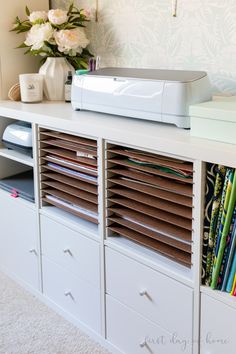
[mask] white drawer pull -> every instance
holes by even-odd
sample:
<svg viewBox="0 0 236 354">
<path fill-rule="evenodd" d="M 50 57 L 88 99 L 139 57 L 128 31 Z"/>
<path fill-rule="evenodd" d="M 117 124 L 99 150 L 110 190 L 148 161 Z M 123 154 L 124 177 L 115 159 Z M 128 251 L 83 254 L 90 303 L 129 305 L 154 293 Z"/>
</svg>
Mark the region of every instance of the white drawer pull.
<svg viewBox="0 0 236 354">
<path fill-rule="evenodd" d="M 141 348 L 144 348 L 146 345 L 147 344 L 145 339 L 141 341 L 139 345 Z"/>
<path fill-rule="evenodd" d="M 148 294 L 147 290 L 143 289 L 144 290 L 140 290 L 139 293 L 140 296 L 146 296 L 144 295 L 148 296 Z"/>
<path fill-rule="evenodd" d="M 71 292 L 72 291 L 67 291 L 63 294 L 67 297 L 70 297 L 73 301 L 74 299 L 74 298 Z"/>
<path fill-rule="evenodd" d="M 30 248 L 29 253 L 36 255 L 37 255 L 37 251 L 35 249 L 31 249 Z"/>
<path fill-rule="evenodd" d="M 70 249 L 64 249 L 63 251 L 64 253 L 69 255 L 72 256 L 73 256 L 73 255 Z"/>
</svg>

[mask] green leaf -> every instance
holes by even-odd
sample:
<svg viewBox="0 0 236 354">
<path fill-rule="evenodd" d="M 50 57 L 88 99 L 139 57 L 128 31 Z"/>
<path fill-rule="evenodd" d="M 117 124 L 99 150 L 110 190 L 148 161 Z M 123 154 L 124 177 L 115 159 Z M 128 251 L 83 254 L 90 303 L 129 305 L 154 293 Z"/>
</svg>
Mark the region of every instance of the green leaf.
<svg viewBox="0 0 236 354">
<path fill-rule="evenodd" d="M 68 10 L 68 14 L 67 12 L 68 16 L 72 11 L 74 6 L 73 2 L 72 2 Z"/>
<path fill-rule="evenodd" d="M 30 16 L 30 11 L 28 7 L 26 5 L 25 9 L 26 15 L 29 16 Z"/>
<path fill-rule="evenodd" d="M 27 48 L 25 47 L 29 48 L 28 47 L 25 43 L 23 43 L 17 47 L 16 48 L 16 49 L 23 48 Z"/>
</svg>

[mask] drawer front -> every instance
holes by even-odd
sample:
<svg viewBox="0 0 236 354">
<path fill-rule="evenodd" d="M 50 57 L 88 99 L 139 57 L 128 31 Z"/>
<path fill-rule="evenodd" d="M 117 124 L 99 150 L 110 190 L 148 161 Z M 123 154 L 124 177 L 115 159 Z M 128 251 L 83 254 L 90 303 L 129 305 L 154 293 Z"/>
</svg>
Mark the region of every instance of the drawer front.
<svg viewBox="0 0 236 354">
<path fill-rule="evenodd" d="M 193 305 L 193 290 L 163 275 L 152 269 L 109 248 L 106 248 L 106 292 L 120 301 L 154 322 L 158 324 L 172 333 L 175 332 L 191 341 L 192 339 L 192 327 Z"/>
<path fill-rule="evenodd" d="M 26 206 L 27 204 L 18 199 L 14 199 L 7 193 L 0 190 L 0 223 L 1 227 L 0 236 L 0 263 L 2 268 L 7 272 L 29 284 L 32 288 L 39 289 L 39 256 L 37 238 L 38 237 L 36 211 Z"/>
<path fill-rule="evenodd" d="M 56 222 L 45 216 L 41 216 L 41 229 L 42 251 L 43 255 L 47 256 L 47 257 L 76 275 L 77 276 L 89 282 L 96 287 L 100 287 L 100 279 L 99 244 L 95 241 L 88 238 L 77 232 L 72 230 L 61 224 Z"/>
<path fill-rule="evenodd" d="M 76 277 L 71 273 L 44 257 L 42 258 L 43 270 L 43 292 L 48 298 L 54 302 L 64 310 L 69 313 L 89 327 L 101 334 L 101 320 L 100 297 L 100 291 L 86 282 Z"/>
<path fill-rule="evenodd" d="M 191 354 L 192 352 L 191 343 L 187 342 L 183 337 L 183 339 L 176 334 L 172 334 L 150 321 L 108 295 L 107 294 L 106 298 L 107 310 L 106 308 L 107 323 L 107 340 L 120 349 L 123 353 L 128 354 L 178 354 L 186 353 Z"/>
<path fill-rule="evenodd" d="M 235 321 L 236 317 L 236 310 L 227 305 L 216 300 L 207 295 L 203 294 L 201 296 L 201 354 L 220 354 L 224 353 L 231 354 L 235 354 L 236 350 Z"/>
</svg>

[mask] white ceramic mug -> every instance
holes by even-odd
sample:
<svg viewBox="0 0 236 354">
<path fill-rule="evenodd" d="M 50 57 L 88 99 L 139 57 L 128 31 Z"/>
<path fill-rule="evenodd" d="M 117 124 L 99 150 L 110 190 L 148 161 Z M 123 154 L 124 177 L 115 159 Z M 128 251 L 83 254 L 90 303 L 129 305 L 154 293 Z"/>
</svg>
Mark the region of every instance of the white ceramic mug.
<svg viewBox="0 0 236 354">
<path fill-rule="evenodd" d="M 21 101 L 26 103 L 41 102 L 43 99 L 43 75 L 36 73 L 34 74 L 20 74 L 19 77 L 20 87 L 21 97 Z"/>
</svg>

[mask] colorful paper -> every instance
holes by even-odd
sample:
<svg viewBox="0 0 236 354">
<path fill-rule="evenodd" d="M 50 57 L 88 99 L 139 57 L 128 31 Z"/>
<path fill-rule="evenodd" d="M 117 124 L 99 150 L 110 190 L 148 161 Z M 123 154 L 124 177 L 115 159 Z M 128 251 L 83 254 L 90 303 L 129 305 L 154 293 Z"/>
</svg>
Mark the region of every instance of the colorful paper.
<svg viewBox="0 0 236 354">
<path fill-rule="evenodd" d="M 210 227 L 212 211 L 214 196 L 214 191 L 217 172 L 218 167 L 216 164 L 208 163 L 207 162 L 206 177 L 206 181 L 205 202 L 204 223 L 203 236 L 202 262 L 202 284 L 205 284 L 206 275 L 207 257 L 208 246 Z"/>
<path fill-rule="evenodd" d="M 226 244 L 226 238 L 229 232 L 231 222 L 235 205 L 236 201 L 236 172 L 234 175 L 232 186 L 228 187 L 233 189 L 228 192 L 230 196 L 229 201 L 225 201 L 224 207 L 225 206 L 228 208 L 223 213 L 225 216 L 224 224 L 220 242 L 219 250 L 217 256 L 215 257 L 215 261 L 213 271 L 211 286 L 212 290 L 216 288 L 220 270 L 221 265 Z M 230 185 L 231 184 L 231 180 L 229 180 Z M 228 195 L 225 196 L 228 197 Z"/>
<path fill-rule="evenodd" d="M 226 167 L 222 165 L 219 165 L 217 169 L 217 173 L 215 185 L 214 190 L 214 195 L 213 199 L 212 212 L 210 224 L 209 236 L 208 243 L 207 256 L 206 273 L 205 284 L 209 286 L 211 282 L 212 257 L 212 254 L 215 243 L 216 231 L 217 224 L 219 213 L 220 205 L 225 177 L 226 171 Z"/>
</svg>

